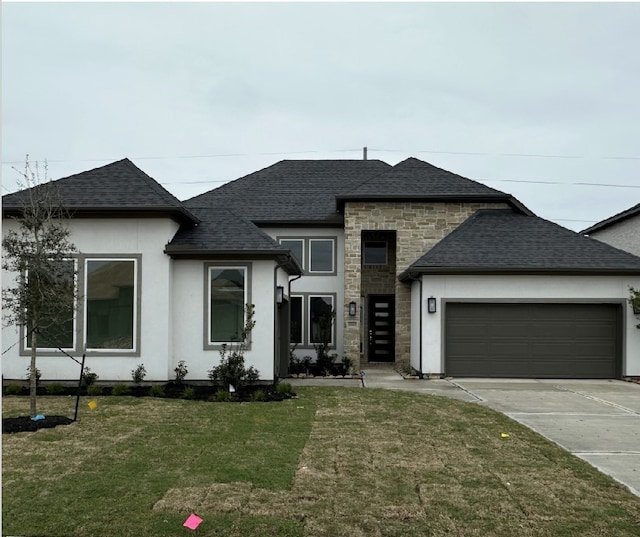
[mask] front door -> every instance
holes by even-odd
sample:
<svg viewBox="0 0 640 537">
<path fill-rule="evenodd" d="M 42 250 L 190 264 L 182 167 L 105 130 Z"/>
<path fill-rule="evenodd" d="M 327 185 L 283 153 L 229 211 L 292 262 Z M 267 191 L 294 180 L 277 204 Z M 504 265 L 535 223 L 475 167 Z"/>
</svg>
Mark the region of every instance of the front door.
<svg viewBox="0 0 640 537">
<path fill-rule="evenodd" d="M 368 300 L 368 362 L 395 362 L 395 295 L 369 295 Z"/>
</svg>

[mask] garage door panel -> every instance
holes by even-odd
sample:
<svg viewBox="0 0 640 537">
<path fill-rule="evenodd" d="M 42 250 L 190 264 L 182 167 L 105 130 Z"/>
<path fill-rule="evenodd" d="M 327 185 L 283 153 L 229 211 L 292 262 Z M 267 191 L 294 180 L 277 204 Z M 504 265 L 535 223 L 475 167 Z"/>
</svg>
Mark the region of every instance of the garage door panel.
<svg viewBox="0 0 640 537">
<path fill-rule="evenodd" d="M 621 348 L 621 306 L 614 304 L 518 304 L 448 303 L 445 310 L 445 346 L 446 374 L 454 376 L 526 377 L 535 378 L 614 378 L 618 376 Z"/>
</svg>

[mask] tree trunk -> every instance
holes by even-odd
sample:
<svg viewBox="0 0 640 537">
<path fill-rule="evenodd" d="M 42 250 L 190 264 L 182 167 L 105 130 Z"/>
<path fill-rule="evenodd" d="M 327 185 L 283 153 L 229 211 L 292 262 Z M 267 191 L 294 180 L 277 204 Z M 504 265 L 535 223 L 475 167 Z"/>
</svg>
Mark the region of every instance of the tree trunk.
<svg viewBox="0 0 640 537">
<path fill-rule="evenodd" d="M 30 413 L 31 417 L 35 417 L 37 413 L 36 406 L 37 384 L 37 375 L 36 373 L 37 369 L 36 365 L 37 345 L 37 335 L 36 331 L 32 331 L 31 336 L 31 349 L 30 372 Z"/>
</svg>

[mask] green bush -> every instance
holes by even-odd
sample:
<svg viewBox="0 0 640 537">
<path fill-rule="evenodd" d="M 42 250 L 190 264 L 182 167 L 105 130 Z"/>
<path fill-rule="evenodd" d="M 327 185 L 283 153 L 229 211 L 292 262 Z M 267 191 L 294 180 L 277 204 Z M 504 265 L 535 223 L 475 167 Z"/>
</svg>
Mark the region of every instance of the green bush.
<svg viewBox="0 0 640 537">
<path fill-rule="evenodd" d="M 284 382 L 280 382 L 276 387 L 276 393 L 283 395 L 286 395 L 292 393 L 292 388 L 291 384 Z"/>
<path fill-rule="evenodd" d="M 151 386 L 150 391 L 150 393 L 149 391 L 151 397 L 164 397 L 165 395 L 165 391 L 164 386 L 160 385 L 153 385 L 155 386 Z"/>
<path fill-rule="evenodd" d="M 104 387 L 93 384 L 87 387 L 87 394 L 93 396 L 99 396 L 103 394 L 103 388 Z"/>
<path fill-rule="evenodd" d="M 138 364 L 136 368 L 132 370 L 131 369 L 131 374 L 133 381 L 136 385 L 140 385 L 146 375 L 146 370 L 144 366 L 144 364 Z"/>
<path fill-rule="evenodd" d="M 131 394 L 130 393 L 130 387 L 124 384 L 116 384 L 115 386 L 114 384 L 112 391 L 112 395 L 117 396 L 123 396 Z"/>
<path fill-rule="evenodd" d="M 95 383 L 99 377 L 96 373 L 92 372 L 90 368 L 89 367 L 85 367 L 82 374 L 82 378 L 86 386 L 89 387 Z"/>
<path fill-rule="evenodd" d="M 181 397 L 184 399 L 194 399 L 195 397 L 195 392 L 194 388 L 186 387 L 183 392 Z"/>
<path fill-rule="evenodd" d="M 18 395 L 22 393 L 22 386 L 15 384 L 10 384 L 5 387 L 5 394 L 8 395 Z"/>
<path fill-rule="evenodd" d="M 264 391 L 260 389 L 257 389 L 252 395 L 252 401 L 257 402 L 259 402 L 264 401 L 266 396 Z"/>
<path fill-rule="evenodd" d="M 175 378 L 175 382 L 180 385 L 184 380 L 188 372 L 185 360 L 180 360 L 176 368 L 174 368 Z"/>
<path fill-rule="evenodd" d="M 46 386 L 46 393 L 49 395 L 59 395 L 63 393 L 64 392 L 64 388 L 61 384 L 57 383 L 55 383 Z"/>
<path fill-rule="evenodd" d="M 221 402 L 229 402 L 232 400 L 230 391 L 224 390 L 218 390 L 216 393 L 216 401 Z"/>
<path fill-rule="evenodd" d="M 41 378 L 41 372 L 36 366 L 35 370 L 36 386 L 38 386 Z M 27 370 L 26 379 L 29 384 L 30 383 L 31 377 L 31 368 L 27 366 Z"/>
</svg>

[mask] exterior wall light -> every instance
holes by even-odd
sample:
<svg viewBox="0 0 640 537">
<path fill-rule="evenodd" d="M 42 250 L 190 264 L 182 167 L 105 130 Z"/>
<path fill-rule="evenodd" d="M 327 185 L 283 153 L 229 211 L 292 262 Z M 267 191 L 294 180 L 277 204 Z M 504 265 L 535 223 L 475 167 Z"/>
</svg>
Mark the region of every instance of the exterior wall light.
<svg viewBox="0 0 640 537">
<path fill-rule="evenodd" d="M 352 301 L 349 304 L 349 308 L 348 312 L 350 317 L 355 317 L 356 315 L 356 302 Z"/>
<path fill-rule="evenodd" d="M 427 299 L 427 310 L 429 314 L 431 314 L 436 313 L 437 309 L 437 307 L 436 298 L 432 296 Z"/>
<path fill-rule="evenodd" d="M 276 289 L 276 303 L 281 305 L 284 301 L 284 287 L 282 286 L 277 286 Z"/>
</svg>

